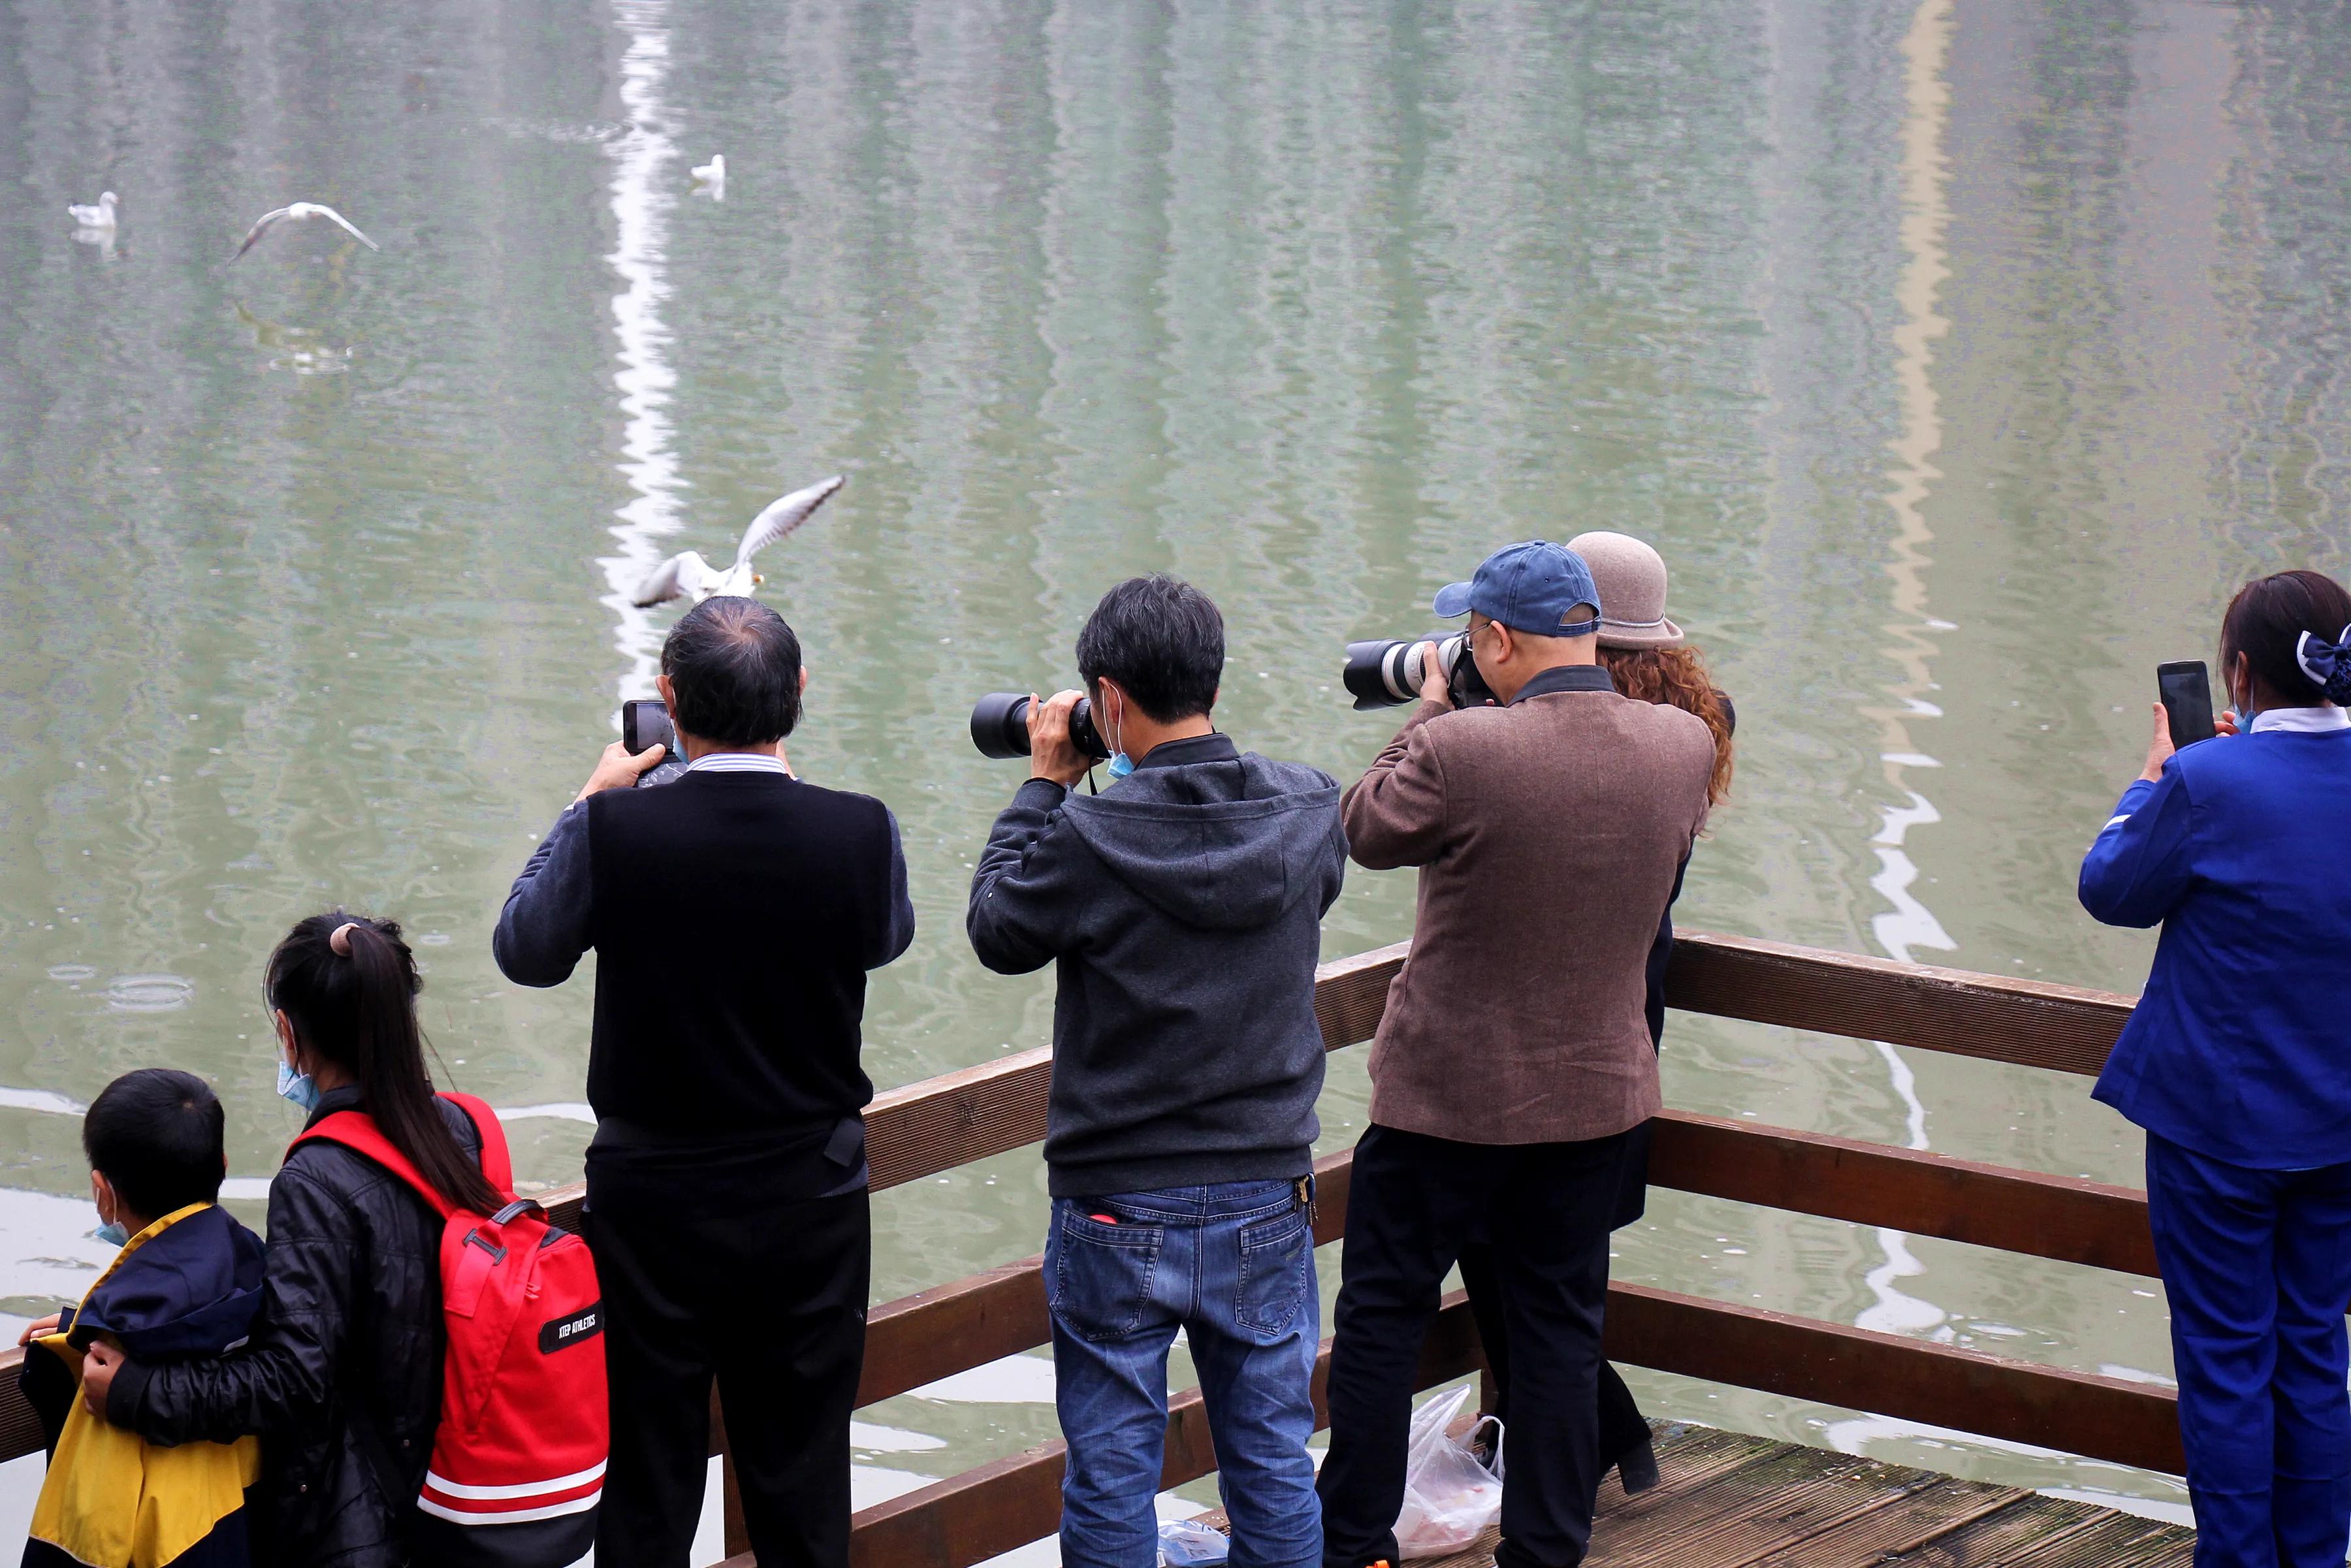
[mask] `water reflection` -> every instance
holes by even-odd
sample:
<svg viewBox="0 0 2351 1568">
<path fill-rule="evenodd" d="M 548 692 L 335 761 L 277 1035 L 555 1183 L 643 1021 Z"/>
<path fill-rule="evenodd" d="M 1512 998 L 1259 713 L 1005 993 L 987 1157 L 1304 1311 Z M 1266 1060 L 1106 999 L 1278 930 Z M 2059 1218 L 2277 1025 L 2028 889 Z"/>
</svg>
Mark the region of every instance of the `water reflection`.
<svg viewBox="0 0 2351 1568">
<path fill-rule="evenodd" d="M 626 40 L 620 64 L 620 99 L 629 116 L 626 130 L 609 144 L 615 164 L 609 193 L 618 243 L 608 260 L 624 285 L 611 302 L 621 366 L 614 378 L 625 423 L 622 437 L 620 471 L 634 493 L 611 530 L 622 552 L 601 561 L 611 591 L 601 601 L 617 618 L 615 646 L 628 666 L 617 684 L 621 699 L 653 695 L 660 641 L 650 612 L 632 604 L 634 591 L 663 554 L 653 541 L 679 528 L 680 494 L 685 486 L 673 448 L 669 404 L 677 376 L 666 358 L 672 337 L 659 312 L 670 291 L 664 262 L 668 214 L 674 203 L 662 183 L 677 152 L 661 94 L 670 63 L 664 0 L 615 0 L 611 17 Z"/>
<path fill-rule="evenodd" d="M 298 375 L 333 374 L 349 371 L 354 351 L 354 345 L 329 343 L 319 329 L 285 325 L 256 317 L 241 299 L 233 306 L 239 320 L 251 332 L 254 344 L 266 352 L 266 369 L 285 370 Z"/>
<path fill-rule="evenodd" d="M 1942 73 L 1952 34 L 1950 0 L 1922 0 L 1902 46 L 1906 107 L 1900 167 L 1903 214 L 1898 238 L 1907 260 L 1894 298 L 1901 317 L 1894 328 L 1895 379 L 1902 425 L 1891 445 L 1888 503 L 1896 517 L 1886 570 L 1895 620 L 1883 627 L 1895 642 L 1880 652 L 1895 663 L 1902 677 L 1885 691 L 1895 706 L 1865 705 L 1860 713 L 1879 726 L 1886 784 L 1903 800 L 1883 807 L 1882 826 L 1870 841 L 1880 865 L 1869 886 L 1894 907 L 1871 917 L 1872 938 L 1890 956 L 1911 963 L 1918 947 L 1949 951 L 1957 946 L 1913 888 L 1919 874 L 1904 845 L 1909 831 L 1941 821 L 1930 800 L 1908 783 L 1911 772 L 1940 767 L 1912 737 L 1912 721 L 1942 716 L 1925 694 L 1936 690 L 1929 630 L 1949 626 L 1928 614 L 1927 573 L 1933 534 L 1920 508 L 1940 472 L 1931 461 L 1943 437 L 1931 374 L 1935 345 L 1950 329 L 1938 308 L 1938 293 L 1949 274 L 1943 241 L 1949 216 L 1943 193 L 1949 172 L 1942 145 L 1950 97 Z M 1902 1231 L 1882 1227 L 1876 1237 L 1884 1257 L 1863 1279 L 1876 1301 L 1855 1319 L 1860 1327 L 1949 1339 L 1942 1307 L 1903 1291 L 1895 1281 L 1926 1273 Z M 1875 1041 L 1905 1114 L 1907 1147 L 1928 1149 L 1927 1112 L 1914 1072 L 1899 1047 Z"/>
</svg>

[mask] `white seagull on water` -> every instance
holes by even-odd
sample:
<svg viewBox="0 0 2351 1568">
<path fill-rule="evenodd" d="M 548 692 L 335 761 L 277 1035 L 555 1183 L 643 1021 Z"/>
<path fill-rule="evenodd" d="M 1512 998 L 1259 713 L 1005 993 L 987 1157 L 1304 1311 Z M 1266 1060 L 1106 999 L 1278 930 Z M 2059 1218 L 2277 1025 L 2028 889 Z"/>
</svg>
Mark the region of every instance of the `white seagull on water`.
<svg viewBox="0 0 2351 1568">
<path fill-rule="evenodd" d="M 319 216 L 329 219 L 372 250 L 381 250 L 379 246 L 331 207 L 322 204 L 298 201 L 290 204 L 265 214 L 248 230 L 236 252 L 230 259 L 232 263 L 240 258 L 258 242 L 266 233 L 281 220 L 303 220 Z"/>
<path fill-rule="evenodd" d="M 709 163 L 690 168 L 690 173 L 696 182 L 718 188 L 723 188 L 726 176 L 726 160 L 722 154 L 714 154 Z"/>
<path fill-rule="evenodd" d="M 114 192 L 105 191 L 95 204 L 68 204 L 68 213 L 80 225 L 87 228 L 114 228 L 117 223 L 116 213 L 118 198 Z"/>
<path fill-rule="evenodd" d="M 650 572 L 638 588 L 632 602 L 641 609 L 688 595 L 697 604 L 714 596 L 747 596 L 765 579 L 752 571 L 750 562 L 754 553 L 790 534 L 845 484 L 845 476 L 837 475 L 772 501 L 752 519 L 741 539 L 734 564 L 723 570 L 714 570 L 697 551 L 689 550 L 672 556 Z"/>
</svg>

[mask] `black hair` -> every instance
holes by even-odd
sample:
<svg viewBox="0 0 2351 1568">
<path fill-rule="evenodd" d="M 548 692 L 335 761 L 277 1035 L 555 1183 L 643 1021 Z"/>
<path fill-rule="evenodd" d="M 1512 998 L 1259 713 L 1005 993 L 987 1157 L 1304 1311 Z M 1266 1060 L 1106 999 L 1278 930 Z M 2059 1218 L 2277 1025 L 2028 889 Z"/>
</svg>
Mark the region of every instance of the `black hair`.
<svg viewBox="0 0 2351 1568">
<path fill-rule="evenodd" d="M 673 682 L 674 703 L 672 722 L 679 731 L 725 746 L 759 745 L 779 740 L 795 729 L 801 714 L 801 649 L 794 631 L 776 612 L 759 601 L 744 597 L 722 596 L 708 599 L 681 618 L 664 643 L 661 669 Z"/>
<path fill-rule="evenodd" d="M 297 924 L 270 955 L 264 979 L 270 1007 L 287 1012 L 300 1048 L 338 1064 L 361 1089 L 359 1108 L 366 1112 L 392 1145 L 451 1203 L 475 1213 L 494 1213 L 504 1204 L 444 1120 L 423 1061 L 423 1043 L 413 1004 L 422 982 L 397 923 L 334 911 L 309 916 Z M 348 924 L 348 955 L 335 952 L 332 937 Z"/>
<path fill-rule="evenodd" d="M 107 1178 L 125 1209 L 151 1222 L 192 1205 L 216 1202 L 225 1172 L 225 1109 L 205 1080 L 183 1071 L 153 1068 L 133 1071 L 114 1080 L 95 1098 L 83 1121 L 82 1144 L 90 1166 Z"/>
<path fill-rule="evenodd" d="M 2302 669 L 2297 657 L 2300 636 L 2304 632 L 2333 644 L 2351 623 L 2351 592 L 2324 573 L 2295 569 L 2247 582 L 2233 598 L 2223 618 L 2220 653 L 2225 679 L 2239 653 L 2244 654 L 2253 674 L 2272 687 L 2290 706 L 2313 706 L 2323 700 L 2339 704 L 2351 703 L 2351 673 L 2341 674 L 2323 687 Z"/>
<path fill-rule="evenodd" d="M 1215 603 L 1201 591 L 1173 577 L 1156 573 L 1127 580 L 1110 590 L 1097 604 L 1077 639 L 1076 658 L 1081 675 L 1091 691 L 1104 675 L 1115 680 L 1130 699 L 1152 720 L 1165 724 L 1208 713 L 1216 700 L 1225 661 L 1224 624 Z"/>
</svg>

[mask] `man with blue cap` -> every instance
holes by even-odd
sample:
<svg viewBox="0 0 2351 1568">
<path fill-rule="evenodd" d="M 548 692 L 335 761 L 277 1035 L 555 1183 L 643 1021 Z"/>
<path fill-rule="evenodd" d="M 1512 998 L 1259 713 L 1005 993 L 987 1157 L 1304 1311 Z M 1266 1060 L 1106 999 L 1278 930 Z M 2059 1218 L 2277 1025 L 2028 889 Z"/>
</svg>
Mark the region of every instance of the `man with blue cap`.
<svg viewBox="0 0 2351 1568">
<path fill-rule="evenodd" d="M 1466 1239 L 1489 1241 L 1509 1329 L 1511 1426 L 1497 1568 L 1569 1568 L 1583 1560 L 1600 1473 L 1595 1405 L 1609 1236 L 1626 1134 L 1660 1110 L 1657 1072 L 1645 1011 L 1646 956 L 1682 863 L 1705 821 L 1715 745 L 1704 721 L 1678 708 L 1623 698 L 1597 662 L 1600 598 L 1586 563 L 1563 546 L 1539 540 L 1506 547 L 1435 598 L 1438 615 L 1469 615 L 1467 650 L 1492 700 L 1456 710 L 1435 643 L 1416 649 L 1422 701 L 1342 805 L 1353 857 L 1366 868 L 1420 867 L 1414 946 L 1392 988 L 1373 1048 L 1371 1124 L 1355 1149 L 1329 1385 L 1332 1444 L 1317 1485 L 1324 1508 L 1325 1568 L 1395 1562 L 1414 1367 L 1445 1279 Z"/>
</svg>

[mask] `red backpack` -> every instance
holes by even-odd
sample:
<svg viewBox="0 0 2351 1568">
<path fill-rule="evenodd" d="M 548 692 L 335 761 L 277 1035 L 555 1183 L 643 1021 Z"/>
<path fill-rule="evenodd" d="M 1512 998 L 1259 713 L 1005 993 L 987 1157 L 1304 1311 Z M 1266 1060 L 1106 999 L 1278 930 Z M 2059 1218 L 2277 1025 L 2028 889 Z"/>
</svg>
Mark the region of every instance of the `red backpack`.
<svg viewBox="0 0 2351 1568">
<path fill-rule="evenodd" d="M 445 1219 L 439 1254 L 446 1344 L 440 1421 L 418 1507 L 413 1561 L 460 1568 L 563 1568 L 585 1555 L 592 1543 L 609 1446 L 609 1419 L 601 1298 L 592 1258 L 581 1238 L 551 1226 L 536 1202 L 514 1199 L 487 1218 L 456 1207 L 434 1188 L 361 1111 L 332 1112 L 294 1140 L 335 1142 L 372 1160 L 411 1186 Z M 449 1093 L 481 1134 L 481 1172 L 498 1195 L 512 1199 L 511 1163 L 503 1130 L 490 1106 L 475 1097 Z"/>
</svg>

